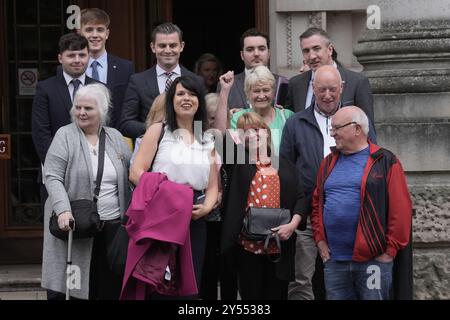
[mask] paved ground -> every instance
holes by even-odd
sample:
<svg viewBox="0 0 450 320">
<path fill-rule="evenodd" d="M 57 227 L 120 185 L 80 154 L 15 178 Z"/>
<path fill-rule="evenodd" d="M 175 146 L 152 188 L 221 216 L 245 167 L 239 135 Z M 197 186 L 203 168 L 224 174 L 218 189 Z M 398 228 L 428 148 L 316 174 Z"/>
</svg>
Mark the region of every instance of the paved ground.
<svg viewBox="0 0 450 320">
<path fill-rule="evenodd" d="M 0 300 L 46 300 L 46 292 L 40 287 L 41 277 L 41 265 L 0 265 Z"/>
</svg>

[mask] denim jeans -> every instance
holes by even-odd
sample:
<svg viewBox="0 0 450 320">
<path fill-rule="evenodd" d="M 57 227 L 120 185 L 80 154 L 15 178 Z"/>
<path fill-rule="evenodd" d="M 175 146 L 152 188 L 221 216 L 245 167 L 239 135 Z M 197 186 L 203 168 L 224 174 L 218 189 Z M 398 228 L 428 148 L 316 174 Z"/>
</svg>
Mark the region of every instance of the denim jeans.
<svg viewBox="0 0 450 320">
<path fill-rule="evenodd" d="M 375 260 L 371 260 L 366 262 L 342 261 L 335 261 L 329 260 L 324 265 L 324 271 L 327 300 L 388 300 L 390 289 L 392 282 L 392 272 L 393 262 L 387 263 L 382 263 Z"/>
</svg>

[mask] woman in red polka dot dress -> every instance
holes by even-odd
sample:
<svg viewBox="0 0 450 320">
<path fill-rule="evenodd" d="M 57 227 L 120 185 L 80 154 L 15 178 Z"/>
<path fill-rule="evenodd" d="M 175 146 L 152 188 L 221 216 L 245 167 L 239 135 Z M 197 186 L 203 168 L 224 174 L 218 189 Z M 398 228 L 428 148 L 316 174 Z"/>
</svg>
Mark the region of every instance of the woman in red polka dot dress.
<svg viewBox="0 0 450 320">
<path fill-rule="evenodd" d="M 227 183 L 223 201 L 224 217 L 222 235 L 222 253 L 227 254 L 231 251 L 235 251 L 240 293 L 243 300 L 262 300 L 266 299 L 279 300 L 287 299 L 289 281 L 294 280 L 295 232 L 304 216 L 305 208 L 304 192 L 295 172 L 295 167 L 291 162 L 283 158 L 278 159 L 270 156 L 271 145 L 270 130 L 261 117 L 255 113 L 242 114 L 238 122 L 237 127 L 244 130 L 245 134 L 241 139 L 242 143 L 234 143 L 234 157 L 233 161 L 226 160 L 226 150 L 224 150 L 224 166 L 227 177 Z M 275 242 L 270 241 L 268 249 L 264 251 L 264 242 L 248 240 L 242 232 L 243 219 L 249 207 L 276 208 L 285 208 L 291 211 L 292 218 L 290 223 L 276 227 L 272 230 L 277 233 L 281 241 L 281 253 Z M 245 153 L 245 163 L 241 164 L 238 160 L 239 156 L 239 149 Z M 280 256 L 280 260 L 276 262 L 271 261 Z"/>
</svg>

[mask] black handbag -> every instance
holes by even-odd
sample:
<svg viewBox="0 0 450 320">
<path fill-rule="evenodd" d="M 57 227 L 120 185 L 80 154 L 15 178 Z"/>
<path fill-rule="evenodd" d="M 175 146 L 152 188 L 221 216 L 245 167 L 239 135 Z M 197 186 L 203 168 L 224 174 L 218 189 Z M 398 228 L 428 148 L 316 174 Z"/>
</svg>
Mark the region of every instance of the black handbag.
<svg viewBox="0 0 450 320">
<path fill-rule="evenodd" d="M 271 229 L 284 224 L 288 224 L 291 220 L 290 209 L 274 208 L 260 208 L 250 207 L 247 211 L 243 223 L 243 228 L 242 230 L 244 235 L 248 240 L 259 241 L 264 241 L 264 250 L 267 251 L 270 239 L 274 238 L 277 246 L 281 253 L 281 245 L 278 233 L 274 233 Z M 278 258 L 272 261 L 277 263 L 280 259 L 280 255 Z"/>
<path fill-rule="evenodd" d="M 107 247 L 107 259 L 110 270 L 117 276 L 122 276 L 124 275 L 127 257 L 128 246 L 129 240 L 129 236 L 125 227 L 128 220 L 128 216 L 124 215 L 121 220 L 121 224 L 117 230 L 115 235 L 111 243 Z"/>
<path fill-rule="evenodd" d="M 98 167 L 96 181 L 96 187 L 94 191 L 94 196 L 93 200 L 87 199 L 83 199 L 75 200 L 70 202 L 71 210 L 74 221 L 73 238 L 76 239 L 94 237 L 101 229 L 103 225 L 97 210 L 97 200 L 99 195 L 104 166 L 105 146 L 105 133 L 103 128 L 100 133 L 99 146 L 99 154 Z M 59 228 L 58 221 L 58 217 L 55 212 L 52 212 L 49 223 L 50 234 L 62 240 L 68 240 L 68 231 L 62 230 Z"/>
</svg>

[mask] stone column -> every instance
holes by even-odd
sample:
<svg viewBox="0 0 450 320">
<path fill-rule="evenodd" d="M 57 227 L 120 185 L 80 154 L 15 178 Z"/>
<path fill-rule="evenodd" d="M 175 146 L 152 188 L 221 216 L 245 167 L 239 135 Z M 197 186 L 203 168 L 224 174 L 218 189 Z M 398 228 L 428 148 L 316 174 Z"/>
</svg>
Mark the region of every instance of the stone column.
<svg viewBox="0 0 450 320">
<path fill-rule="evenodd" d="M 450 19 L 450 0 L 422 0 L 376 0 L 371 2 L 380 6 L 381 20 L 381 28 L 364 32 L 359 40 L 354 52 L 370 80 L 374 94 L 374 109 L 379 143 L 398 155 L 406 171 L 414 206 L 413 232 L 414 248 L 414 298 L 419 299 L 450 299 Z"/>
</svg>

